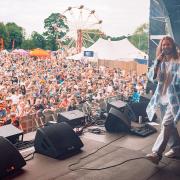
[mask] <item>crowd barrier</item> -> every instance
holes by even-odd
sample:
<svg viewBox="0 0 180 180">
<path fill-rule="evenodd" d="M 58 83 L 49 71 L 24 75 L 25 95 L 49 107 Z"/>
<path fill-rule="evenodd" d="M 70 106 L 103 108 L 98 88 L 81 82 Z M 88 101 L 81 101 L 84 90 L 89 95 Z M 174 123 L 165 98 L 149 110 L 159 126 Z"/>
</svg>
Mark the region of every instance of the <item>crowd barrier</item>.
<svg viewBox="0 0 180 180">
<path fill-rule="evenodd" d="M 44 110 L 43 113 L 36 112 L 31 114 L 25 115 L 27 116 L 20 117 L 20 122 L 22 130 L 26 133 L 34 131 L 38 128 L 42 126 L 49 121 L 56 121 L 57 119 L 58 113 L 62 112 L 65 110 L 63 109 L 57 109 L 56 111 Z M 126 98 L 122 95 L 118 95 L 116 96 L 112 96 L 105 99 L 103 99 L 104 107 L 101 105 L 102 101 L 96 102 L 89 102 L 85 105 L 88 105 L 91 112 L 88 111 L 90 110 L 85 109 L 88 107 L 86 106 L 80 105 L 76 108 L 81 111 L 82 111 L 86 114 L 88 114 L 95 115 L 96 111 L 103 108 L 106 109 L 108 103 L 114 101 L 118 100 L 127 101 L 128 98 Z"/>
</svg>

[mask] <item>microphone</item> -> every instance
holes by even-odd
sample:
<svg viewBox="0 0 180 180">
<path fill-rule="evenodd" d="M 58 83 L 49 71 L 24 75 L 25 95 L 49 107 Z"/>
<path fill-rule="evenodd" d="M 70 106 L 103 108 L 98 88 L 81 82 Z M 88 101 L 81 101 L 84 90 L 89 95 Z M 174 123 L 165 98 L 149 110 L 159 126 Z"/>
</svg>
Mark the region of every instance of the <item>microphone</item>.
<svg viewBox="0 0 180 180">
<path fill-rule="evenodd" d="M 156 65 L 155 72 L 153 78 L 154 79 L 158 78 L 157 77 L 158 70 L 160 65 L 162 61 L 162 59 L 160 60 L 158 60 Z M 164 58 L 165 54 L 164 50 L 162 50 L 161 55 L 160 54 L 161 58 Z"/>
<path fill-rule="evenodd" d="M 161 58 L 164 58 L 166 54 L 165 50 L 163 49 L 161 53 Z M 160 60 L 158 60 L 157 65 L 158 67 L 162 61 L 162 59 Z"/>
<path fill-rule="evenodd" d="M 162 50 L 161 56 L 163 56 L 161 57 L 165 56 L 166 52 L 165 54 L 165 50 Z"/>
</svg>

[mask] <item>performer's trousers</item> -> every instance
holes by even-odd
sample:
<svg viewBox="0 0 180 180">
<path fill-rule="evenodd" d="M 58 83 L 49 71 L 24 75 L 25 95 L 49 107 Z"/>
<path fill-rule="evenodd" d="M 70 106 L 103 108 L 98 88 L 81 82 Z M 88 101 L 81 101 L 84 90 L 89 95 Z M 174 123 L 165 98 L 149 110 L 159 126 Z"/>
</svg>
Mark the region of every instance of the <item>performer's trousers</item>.
<svg viewBox="0 0 180 180">
<path fill-rule="evenodd" d="M 178 133 L 177 128 L 175 127 L 173 115 L 172 116 L 171 110 L 169 106 L 166 106 L 166 108 L 164 108 L 164 115 L 163 119 L 160 133 L 156 140 L 156 141 L 152 149 L 152 152 L 155 152 L 159 154 L 160 155 L 162 155 L 165 150 L 167 145 L 172 149 L 175 151 L 179 151 L 180 153 L 180 137 Z"/>
</svg>

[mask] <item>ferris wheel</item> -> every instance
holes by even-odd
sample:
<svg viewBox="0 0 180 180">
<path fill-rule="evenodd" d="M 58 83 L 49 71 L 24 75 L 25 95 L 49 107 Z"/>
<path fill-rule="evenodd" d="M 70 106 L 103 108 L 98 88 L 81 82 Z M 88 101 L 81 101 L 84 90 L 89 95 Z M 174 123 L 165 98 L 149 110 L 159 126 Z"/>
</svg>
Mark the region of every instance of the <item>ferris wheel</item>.
<svg viewBox="0 0 180 180">
<path fill-rule="evenodd" d="M 67 46 L 66 44 L 67 48 L 75 47 L 74 48 L 76 49 L 76 53 L 82 52 L 81 51 L 83 46 L 84 47 L 88 47 L 89 44 L 93 44 L 102 33 L 101 28 L 102 20 L 98 19 L 95 10 L 91 10 L 87 8 L 86 8 L 82 5 L 79 7 L 68 7 L 63 13 L 63 17 L 59 17 L 62 18 L 64 17 L 64 21 L 65 21 L 69 28 L 68 32 L 66 34 L 61 40 L 65 40 L 68 41 Z"/>
</svg>

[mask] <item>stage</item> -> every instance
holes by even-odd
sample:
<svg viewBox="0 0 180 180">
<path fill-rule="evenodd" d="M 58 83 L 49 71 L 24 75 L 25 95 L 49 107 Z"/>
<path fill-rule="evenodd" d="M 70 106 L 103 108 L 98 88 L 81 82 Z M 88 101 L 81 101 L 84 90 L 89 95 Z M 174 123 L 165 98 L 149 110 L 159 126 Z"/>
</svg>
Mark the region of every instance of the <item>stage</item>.
<svg viewBox="0 0 180 180">
<path fill-rule="evenodd" d="M 27 165 L 23 167 L 23 169 L 14 176 L 9 177 L 5 179 L 28 180 L 76 180 L 74 179 L 81 180 L 102 180 L 120 180 L 158 180 L 160 179 L 167 180 L 171 179 L 172 180 L 180 179 L 180 160 L 170 159 L 164 157 L 157 167 L 153 164 L 144 158 L 145 154 L 151 152 L 151 148 L 158 134 L 156 133 L 144 138 L 129 134 L 123 133 L 116 134 L 112 134 L 107 132 L 102 132 L 102 134 L 94 134 L 87 131 L 81 136 L 82 143 L 84 143 L 84 147 L 82 148 L 82 152 L 64 160 L 60 160 L 51 158 L 40 154 L 35 154 L 33 159 L 27 162 Z M 33 147 L 20 151 L 23 156 L 24 156 L 34 151 Z M 35 135 L 35 132 L 25 134 L 24 139 L 27 140 L 33 139 Z M 159 128 L 157 125 L 156 127 L 158 130 Z"/>
</svg>

